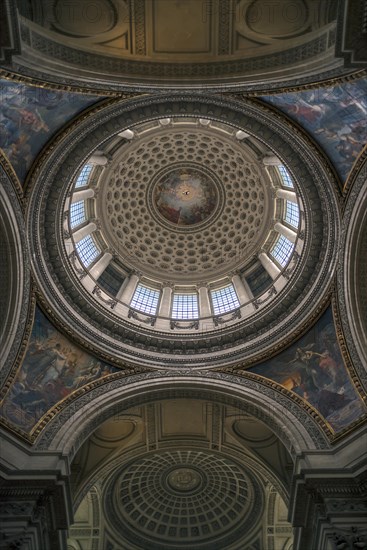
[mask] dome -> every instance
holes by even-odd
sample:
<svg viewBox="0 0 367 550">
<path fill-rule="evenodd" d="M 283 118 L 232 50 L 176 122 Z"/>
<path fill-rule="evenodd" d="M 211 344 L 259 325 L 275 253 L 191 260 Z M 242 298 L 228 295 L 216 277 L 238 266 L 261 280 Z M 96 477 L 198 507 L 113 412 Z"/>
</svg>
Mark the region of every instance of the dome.
<svg viewBox="0 0 367 550">
<path fill-rule="evenodd" d="M 264 497 L 262 487 L 254 474 L 232 460 L 217 453 L 189 450 L 178 450 L 159 453 L 151 453 L 122 467 L 111 475 L 105 493 L 105 506 L 109 516 L 112 529 L 120 543 L 133 548 L 148 547 L 152 550 L 158 550 L 186 547 L 189 543 L 199 549 L 211 549 L 222 540 L 228 545 L 235 540 L 237 548 L 241 538 L 256 529 Z"/>
<path fill-rule="evenodd" d="M 214 97 L 187 96 L 176 98 L 171 96 L 137 101 L 127 112 L 123 102 L 105 109 L 92 128 L 82 122 L 61 139 L 57 151 L 65 160 L 57 173 L 46 169 L 39 205 L 47 215 L 36 224 L 32 221 L 32 235 L 43 234 L 47 253 L 44 257 L 47 275 L 52 281 L 48 298 L 52 302 L 60 300 L 59 315 L 67 325 L 76 322 L 98 352 L 117 364 L 139 361 L 154 366 L 158 352 L 160 365 L 179 366 L 182 362 L 196 368 L 211 358 L 220 366 L 223 360 L 251 362 L 272 345 L 273 333 L 277 340 L 289 337 L 288 324 L 293 316 L 299 328 L 313 312 L 310 288 L 321 295 L 326 291 L 322 280 L 334 245 L 329 234 L 337 229 L 324 223 L 326 199 L 331 210 L 336 199 L 326 197 L 327 189 L 321 181 L 328 176 L 312 151 L 312 162 L 307 162 L 304 138 L 273 117 L 271 111 L 250 102 L 223 107 Z M 57 243 L 49 242 L 47 224 L 57 222 Z M 291 295 L 293 300 L 292 309 L 288 304 Z M 309 232 L 310 225 L 318 229 Z"/>
</svg>

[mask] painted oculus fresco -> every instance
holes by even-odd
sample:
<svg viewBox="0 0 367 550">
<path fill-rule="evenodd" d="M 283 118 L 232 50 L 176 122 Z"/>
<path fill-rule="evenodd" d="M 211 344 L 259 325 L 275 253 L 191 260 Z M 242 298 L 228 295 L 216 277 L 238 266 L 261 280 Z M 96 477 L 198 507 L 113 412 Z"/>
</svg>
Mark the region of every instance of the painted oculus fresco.
<svg viewBox="0 0 367 550">
<path fill-rule="evenodd" d="M 289 348 L 271 360 L 249 369 L 253 372 L 275 381 L 303 398 L 322 415 L 336 432 L 340 431 L 356 420 L 367 411 L 350 378 L 342 358 L 337 339 L 331 309 L 328 309 L 311 330 L 304 336 Z"/>
<path fill-rule="evenodd" d="M 153 191 L 153 202 L 160 215 L 172 224 L 179 226 L 190 226 L 201 223 L 208 219 L 216 209 L 218 201 L 218 197 L 215 185 L 209 176 L 194 168 L 190 167 L 188 168 L 179 168 L 171 170 L 160 178 L 156 184 Z"/>
</svg>

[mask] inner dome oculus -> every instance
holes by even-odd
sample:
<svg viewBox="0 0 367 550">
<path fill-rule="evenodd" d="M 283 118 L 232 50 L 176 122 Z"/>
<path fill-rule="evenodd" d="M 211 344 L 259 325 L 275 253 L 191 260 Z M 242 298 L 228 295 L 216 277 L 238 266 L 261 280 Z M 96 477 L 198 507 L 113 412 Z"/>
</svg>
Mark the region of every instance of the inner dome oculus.
<svg viewBox="0 0 367 550">
<path fill-rule="evenodd" d="M 153 191 L 153 202 L 160 215 L 174 225 L 183 226 L 195 225 L 205 221 L 212 215 L 218 203 L 218 195 L 212 180 L 209 176 L 195 168 L 189 167 L 184 167 L 167 170 L 158 180 Z"/>
</svg>

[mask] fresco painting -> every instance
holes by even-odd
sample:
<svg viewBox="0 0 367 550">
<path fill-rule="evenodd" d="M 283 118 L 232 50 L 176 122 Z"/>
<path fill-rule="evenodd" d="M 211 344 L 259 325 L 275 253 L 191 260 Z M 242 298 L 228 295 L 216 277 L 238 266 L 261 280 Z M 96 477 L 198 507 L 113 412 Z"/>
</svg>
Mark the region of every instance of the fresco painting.
<svg viewBox="0 0 367 550">
<path fill-rule="evenodd" d="M 64 125 L 80 112 L 100 99 L 98 96 L 78 94 L 19 84 L 4 80 L 0 80 L 0 91 L 1 95 L 0 108 L 0 146 L 12 164 L 19 179 L 23 182 L 32 163 L 47 141 Z"/>
<path fill-rule="evenodd" d="M 330 87 L 320 88 L 308 91 L 285 93 L 277 95 L 263 96 L 262 99 L 274 105 L 302 125 L 323 148 L 328 155 L 342 180 L 345 181 L 355 161 L 367 142 L 367 78 Z"/>
<path fill-rule="evenodd" d="M 214 184 L 208 176 L 192 168 L 186 169 L 177 169 L 171 170 L 161 178 L 154 189 L 154 193 L 153 198 L 156 206 L 161 215 L 168 221 L 176 225 L 183 226 L 188 226 L 203 222 L 212 214 L 216 207 L 218 199 L 216 189 Z"/>
<path fill-rule="evenodd" d="M 275 381 L 304 399 L 317 410 L 327 421 L 335 432 L 341 431 L 361 416 L 367 412 L 363 403 L 355 389 L 343 361 L 337 340 L 331 309 L 329 308 L 309 332 L 289 348 L 276 357 L 262 364 L 253 367 L 250 371 Z"/>
<path fill-rule="evenodd" d="M 30 431 L 42 416 L 58 402 L 86 384 L 120 370 L 98 360 L 72 343 L 54 328 L 41 311 L 37 307 L 33 327 L 27 351 L 22 365 L 11 388 L 0 407 L 1 415 L 25 431 Z"/>
</svg>

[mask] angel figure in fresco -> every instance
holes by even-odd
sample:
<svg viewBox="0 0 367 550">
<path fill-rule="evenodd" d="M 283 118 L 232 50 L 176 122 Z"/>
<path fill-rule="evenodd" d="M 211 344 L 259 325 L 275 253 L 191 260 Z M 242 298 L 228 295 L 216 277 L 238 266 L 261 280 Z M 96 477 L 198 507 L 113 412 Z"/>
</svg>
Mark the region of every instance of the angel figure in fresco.
<svg viewBox="0 0 367 550">
<path fill-rule="evenodd" d="M 75 379 L 73 388 L 74 390 L 100 377 L 102 373 L 103 368 L 100 362 L 95 363 L 92 360 L 89 365 L 81 371 L 80 375 Z"/>
<path fill-rule="evenodd" d="M 38 364 L 36 369 L 36 373 L 32 381 L 32 386 L 38 385 L 42 386 L 51 380 L 58 378 L 64 366 L 66 359 L 65 355 L 61 354 L 61 343 L 57 343 L 52 347 L 46 348 L 43 352 L 44 356 L 43 361 Z"/>
<path fill-rule="evenodd" d="M 301 384 L 311 390 L 320 390 L 324 385 L 325 377 L 322 371 L 315 366 L 314 358 L 318 357 L 322 357 L 322 354 L 310 350 L 314 347 L 314 343 L 303 348 L 297 347 L 294 359 L 287 364 L 294 364 L 297 370 L 299 370 L 301 378 Z"/>
</svg>

